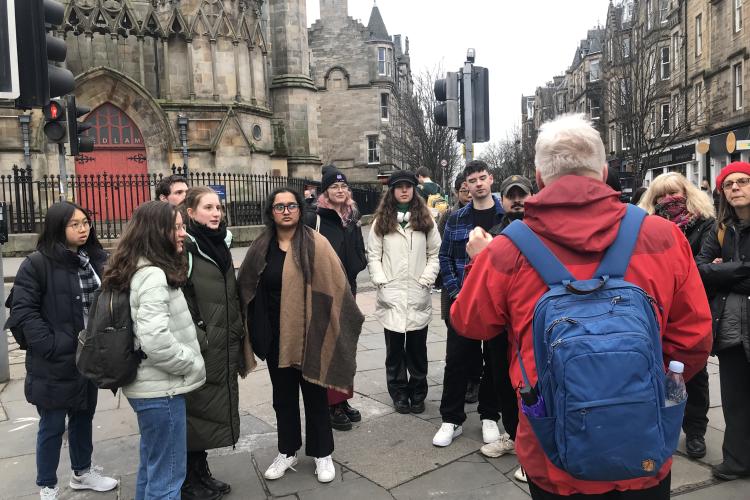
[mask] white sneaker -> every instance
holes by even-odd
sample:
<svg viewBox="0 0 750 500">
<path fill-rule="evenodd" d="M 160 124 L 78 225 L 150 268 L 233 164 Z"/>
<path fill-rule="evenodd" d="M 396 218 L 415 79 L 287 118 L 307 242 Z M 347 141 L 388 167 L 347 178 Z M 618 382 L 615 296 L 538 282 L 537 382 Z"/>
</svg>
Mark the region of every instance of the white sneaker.
<svg viewBox="0 0 750 500">
<path fill-rule="evenodd" d="M 91 490 L 101 492 L 109 491 L 117 487 L 119 483 L 116 479 L 102 475 L 101 472 L 102 468 L 93 466 L 87 471 L 80 475 L 80 476 L 73 472 L 69 483 L 70 488 L 77 490 Z"/>
<path fill-rule="evenodd" d="M 57 495 L 59 491 L 58 487 L 51 488 L 49 487 L 43 487 L 40 491 L 40 500 L 57 500 Z"/>
<path fill-rule="evenodd" d="M 334 466 L 331 455 L 320 458 L 314 458 L 316 466 L 316 473 L 318 481 L 322 483 L 327 483 L 333 481 L 336 475 L 335 467 Z"/>
<path fill-rule="evenodd" d="M 297 465 L 298 461 L 296 454 L 292 456 L 288 456 L 280 452 L 265 472 L 264 475 L 265 479 L 274 480 L 283 477 L 287 469 L 291 469 L 296 472 L 295 465 Z"/>
<path fill-rule="evenodd" d="M 482 422 L 482 434 L 484 443 L 487 444 L 492 443 L 500 439 L 500 432 L 497 424 L 494 420 L 484 419 Z"/>
<path fill-rule="evenodd" d="M 462 434 L 462 426 L 449 423 L 443 423 L 433 438 L 433 445 L 441 447 L 445 447 L 450 445 L 454 439 Z"/>
<path fill-rule="evenodd" d="M 526 483 L 528 482 L 528 480 L 525 472 L 523 468 L 524 467 L 519 466 L 519 468 L 515 471 L 514 476 L 515 479 L 521 482 Z"/>
<path fill-rule="evenodd" d="M 487 457 L 496 458 L 509 453 L 515 454 L 514 442 L 506 432 L 499 439 L 491 443 L 485 445 L 480 448 L 481 453 Z"/>
</svg>

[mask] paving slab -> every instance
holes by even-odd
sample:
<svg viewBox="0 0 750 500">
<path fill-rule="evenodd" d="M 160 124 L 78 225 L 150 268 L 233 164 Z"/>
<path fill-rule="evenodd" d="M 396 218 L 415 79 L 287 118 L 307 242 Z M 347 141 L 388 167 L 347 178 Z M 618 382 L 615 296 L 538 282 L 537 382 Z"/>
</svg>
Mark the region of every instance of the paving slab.
<svg viewBox="0 0 750 500">
<path fill-rule="evenodd" d="M 300 492 L 295 496 L 300 500 L 323 500 L 340 499 L 357 498 L 365 500 L 393 500 L 392 496 L 386 489 L 379 486 L 365 478 L 358 477 L 349 481 L 345 480 L 328 485 L 321 485 L 316 489 Z"/>
<path fill-rule="evenodd" d="M 499 471 L 486 462 L 477 463 L 457 461 L 393 489 L 391 492 L 396 499 L 407 499 L 411 500 L 443 498 L 448 499 L 494 499 L 501 498 L 505 500 L 528 500 L 528 496 Z"/>
<path fill-rule="evenodd" d="M 389 489 L 464 456 L 477 451 L 478 443 L 468 439 L 458 439 L 450 447 L 440 448 L 432 446 L 432 437 L 437 428 L 426 421 L 409 416 L 394 413 L 363 423 L 358 433 L 342 433 L 341 437 L 337 437 L 335 459 L 343 465 L 383 487 Z"/>
<path fill-rule="evenodd" d="M 381 368 L 365 371 L 359 371 L 355 374 L 354 385 L 354 391 L 369 396 L 382 393 L 387 391 L 386 373 L 383 364 Z"/>
<path fill-rule="evenodd" d="M 248 452 L 244 452 L 216 457 L 209 457 L 209 463 L 213 476 L 230 484 L 232 488 L 231 492 L 222 497 L 226 499 L 260 499 L 266 497 L 266 491 L 263 483 L 252 461 L 252 454 Z"/>
<path fill-rule="evenodd" d="M 363 371 L 368 371 L 385 367 L 385 363 L 386 353 L 385 348 L 381 346 L 381 348 L 358 352 L 356 359 L 358 372 Z"/>
<path fill-rule="evenodd" d="M 750 479 L 745 479 L 729 482 L 722 482 L 705 488 L 675 496 L 678 500 L 748 500 L 750 497 Z"/>
<path fill-rule="evenodd" d="M 24 378 L 23 376 L 19 378 L 15 377 L 11 374 L 12 379 L 6 386 L 0 394 L 0 400 L 3 404 L 7 402 L 20 401 L 26 401 L 24 393 Z M 25 368 L 21 367 L 24 374 L 25 372 Z"/>
<path fill-rule="evenodd" d="M 723 410 L 721 407 L 714 407 L 709 409 L 708 414 L 707 414 L 709 421 L 708 425 L 713 428 L 719 430 L 723 432 L 725 431 L 725 422 Z"/>
<path fill-rule="evenodd" d="M 720 373 L 715 373 L 717 374 L 709 376 L 709 404 L 711 408 L 716 407 L 721 407 L 720 378 Z"/>
<path fill-rule="evenodd" d="M 678 491 L 693 485 L 712 481 L 712 475 L 710 469 L 707 465 L 690 459 L 680 455 L 674 455 L 673 460 L 671 486 L 672 491 Z"/>
<path fill-rule="evenodd" d="M 94 442 L 125 436 L 138 436 L 139 433 L 136 414 L 127 403 L 127 408 L 104 411 L 97 410 L 94 417 L 93 424 L 93 438 Z"/>
</svg>

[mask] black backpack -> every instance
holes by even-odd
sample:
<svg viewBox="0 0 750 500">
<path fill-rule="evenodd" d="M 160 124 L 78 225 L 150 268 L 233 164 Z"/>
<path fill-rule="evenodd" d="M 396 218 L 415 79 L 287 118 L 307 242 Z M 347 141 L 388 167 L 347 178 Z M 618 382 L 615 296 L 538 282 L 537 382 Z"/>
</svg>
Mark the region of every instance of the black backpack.
<svg viewBox="0 0 750 500">
<path fill-rule="evenodd" d="M 10 329 L 13 336 L 21 350 L 27 350 L 28 346 L 22 325 L 18 324 L 13 316 L 13 310 L 12 306 L 15 287 L 12 287 L 4 305 L 10 310 L 10 314 L 3 329 Z M 44 256 L 38 251 L 33 251 L 28 257 L 40 286 L 40 296 L 44 295 L 46 287 L 46 267 L 44 263 Z"/>
<path fill-rule="evenodd" d="M 99 388 L 115 390 L 134 381 L 140 362 L 145 356 L 140 349 L 135 349 L 135 344 L 129 300 L 129 290 L 122 291 L 106 289 L 100 289 L 95 292 L 89 312 L 87 327 L 79 333 L 76 355 L 76 364 L 80 373 L 89 379 Z"/>
</svg>

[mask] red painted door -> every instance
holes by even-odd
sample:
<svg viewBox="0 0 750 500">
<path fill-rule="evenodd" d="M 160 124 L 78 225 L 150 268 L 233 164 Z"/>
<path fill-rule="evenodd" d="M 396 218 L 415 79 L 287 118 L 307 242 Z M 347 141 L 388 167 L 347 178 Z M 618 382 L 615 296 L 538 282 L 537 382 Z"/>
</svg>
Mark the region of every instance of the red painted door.
<svg viewBox="0 0 750 500">
<path fill-rule="evenodd" d="M 94 152 L 81 154 L 76 160 L 76 199 L 81 205 L 90 210 L 101 231 L 108 233 L 122 225 L 122 221 L 129 219 L 132 212 L 139 204 L 150 199 L 146 151 L 141 133 L 135 124 L 122 110 L 110 103 L 105 103 L 89 114 L 86 121 L 93 126 L 85 134 L 95 138 Z"/>
</svg>

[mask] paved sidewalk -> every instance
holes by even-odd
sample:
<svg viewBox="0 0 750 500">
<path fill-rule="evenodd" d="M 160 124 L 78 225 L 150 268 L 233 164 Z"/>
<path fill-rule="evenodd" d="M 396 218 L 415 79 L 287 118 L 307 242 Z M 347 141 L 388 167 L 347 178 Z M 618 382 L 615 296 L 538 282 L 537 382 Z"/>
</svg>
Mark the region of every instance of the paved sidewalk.
<svg viewBox="0 0 750 500">
<path fill-rule="evenodd" d="M 447 448 L 432 447 L 431 439 L 440 423 L 439 404 L 444 364 L 446 329 L 439 317 L 439 296 L 433 295 L 434 313 L 428 336 L 429 378 L 430 390 L 423 415 L 396 414 L 391 406 L 385 383 L 383 330 L 372 316 L 375 302 L 375 292 L 365 290 L 356 297 L 367 318 L 359 344 L 353 405 L 363 413 L 363 420 L 347 433 L 334 431 L 337 477 L 331 484 L 323 485 L 315 481 L 313 459 L 302 456 L 296 472 L 290 471 L 280 480 L 266 482 L 261 475 L 276 454 L 275 416 L 271 403 L 271 384 L 264 365 L 240 382 L 241 439 L 235 449 L 229 448 L 211 451 L 209 462 L 215 476 L 232 484 L 232 492 L 227 499 L 323 499 L 356 498 L 369 500 L 390 499 L 493 499 L 520 500 L 529 499 L 526 486 L 513 480 L 513 473 L 518 464 L 514 455 L 489 460 L 477 452 L 481 444 L 481 429 L 475 405 L 471 405 L 463 435 Z M 23 355 L 12 345 L 12 381 L 0 387 L 0 498 L 38 498 L 38 489 L 35 485 L 35 439 L 38 417 L 34 408 L 25 401 L 23 393 Z M 122 481 L 117 491 L 106 493 L 76 492 L 67 487 L 69 462 L 66 450 L 62 452 L 59 473 L 62 499 L 132 499 L 138 460 L 138 431 L 134 414 L 124 397 L 101 390 L 94 426 L 95 462 Z M 682 442 L 673 467 L 673 497 L 683 500 L 750 500 L 750 481 L 718 482 L 711 477 L 709 465 L 720 461 L 724 425 L 720 405 L 717 360 L 712 357 L 709 365 L 711 394 L 710 426 L 707 434 L 708 454 L 704 460 L 692 461 L 685 457 Z"/>
</svg>

